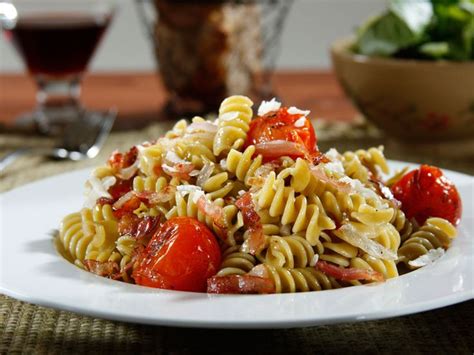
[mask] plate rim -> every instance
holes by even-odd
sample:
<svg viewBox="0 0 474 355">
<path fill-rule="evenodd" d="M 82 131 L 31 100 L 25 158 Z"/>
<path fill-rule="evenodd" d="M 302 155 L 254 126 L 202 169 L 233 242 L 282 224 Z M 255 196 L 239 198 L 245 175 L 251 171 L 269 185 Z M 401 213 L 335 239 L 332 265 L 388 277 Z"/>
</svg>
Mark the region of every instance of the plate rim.
<svg viewBox="0 0 474 355">
<path fill-rule="evenodd" d="M 171 319 L 161 318 L 157 319 L 143 318 L 143 316 L 133 316 L 110 312 L 110 310 L 96 311 L 81 304 L 77 306 L 55 300 L 46 300 L 33 295 L 24 294 L 8 288 L 1 276 L 0 281 L 0 293 L 22 301 L 46 307 L 68 311 L 84 315 L 119 321 L 157 325 L 184 327 L 243 329 L 262 328 L 260 329 L 303 327 L 315 325 L 330 324 L 345 322 L 354 322 L 389 318 L 427 311 L 470 300 L 474 298 L 474 289 L 450 294 L 442 298 L 437 298 L 419 303 L 407 305 L 397 310 L 378 310 L 368 313 L 363 313 L 360 317 L 352 318 L 343 315 L 335 317 L 320 317 L 314 316 L 310 319 L 297 319 L 293 321 L 284 320 L 276 323 L 275 320 L 259 321 L 245 320 L 228 322 L 224 320 L 218 322 L 207 319 L 196 320 L 184 319 Z M 89 173 L 94 167 L 87 167 L 54 175 L 33 181 L 4 192 L 0 193 L 0 203 L 4 201 L 9 195 L 43 182 L 49 180 L 60 179 L 66 179 L 70 176 Z M 280 297 L 291 295 L 297 298 L 304 293 L 296 294 L 266 295 L 215 295 L 211 297 L 243 297 L 247 298 Z M 454 173 L 470 180 L 469 185 L 474 187 L 474 176 L 447 169 L 441 169 L 450 174 Z M 403 165 L 414 166 L 418 163 L 388 160 L 390 167 Z M 93 277 L 117 284 L 116 281 L 104 279 L 81 270 L 77 270 Z M 339 292 L 346 292 L 353 287 L 339 290 L 329 290 L 324 293 Z M 166 291 L 181 294 L 197 294 L 177 291 Z M 126 284 L 127 287 L 135 287 L 143 289 L 141 286 Z M 56 258 L 62 260 L 67 263 L 60 255 L 56 253 Z M 305 293 L 316 295 L 317 291 Z M 357 288 L 366 288 L 372 286 L 360 286 Z M 474 230 L 467 230 L 468 233 L 473 233 Z M 0 206 L 0 212 L 2 211 L 3 202 Z M 396 282 L 399 278 L 391 280 Z M 0 221 L 3 214 L 0 213 Z M 197 295 L 207 295 L 201 293 Z M 77 268 L 71 264 L 72 267 Z"/>
</svg>

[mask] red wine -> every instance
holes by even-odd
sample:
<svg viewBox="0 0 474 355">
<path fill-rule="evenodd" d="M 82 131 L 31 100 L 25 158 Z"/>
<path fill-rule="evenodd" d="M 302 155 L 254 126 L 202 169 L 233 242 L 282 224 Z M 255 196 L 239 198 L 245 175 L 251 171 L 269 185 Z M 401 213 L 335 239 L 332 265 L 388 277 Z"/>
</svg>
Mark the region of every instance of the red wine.
<svg viewBox="0 0 474 355">
<path fill-rule="evenodd" d="M 21 17 L 14 28 L 5 31 L 7 36 L 12 39 L 14 44 L 24 59 L 29 70 L 33 74 L 39 74 L 57 77 L 78 74 L 84 72 L 91 57 L 110 20 L 103 17 L 97 18 L 90 14 L 69 13 L 49 15 L 45 14 Z"/>
</svg>

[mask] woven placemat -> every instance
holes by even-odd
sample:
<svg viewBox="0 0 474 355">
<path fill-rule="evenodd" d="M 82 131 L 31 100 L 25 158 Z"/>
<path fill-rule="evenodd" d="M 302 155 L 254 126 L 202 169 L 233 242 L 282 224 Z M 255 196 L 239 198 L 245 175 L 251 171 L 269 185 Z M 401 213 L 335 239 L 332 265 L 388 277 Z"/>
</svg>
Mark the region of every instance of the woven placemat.
<svg viewBox="0 0 474 355">
<path fill-rule="evenodd" d="M 208 353 L 334 353 L 353 352 L 376 353 L 407 353 L 411 354 L 440 353 L 472 354 L 474 350 L 474 300 L 433 311 L 386 320 L 282 330 L 214 330 L 148 326 L 103 320 L 37 306 L 0 295 L 0 354 L 85 353 L 146 353 L 169 354 Z M 50 161 L 43 157 L 27 157 L 15 163 L 0 178 L 0 191 L 5 191 L 20 185 L 62 172 L 101 164 L 115 148 L 124 150 L 134 144 L 157 137 L 171 125 L 166 123 L 153 125 L 146 130 L 112 134 L 102 152 L 96 159 L 79 163 Z M 422 161 L 469 173 L 474 175 L 474 165 L 471 159 L 459 160 L 437 156 L 426 157 L 387 142 L 375 129 L 363 126 L 319 125 L 319 144 L 322 151 L 334 146 L 341 150 L 363 148 L 374 145 L 385 144 L 387 155 L 395 160 Z M 25 144 L 25 137 L 0 134 L 0 155 Z M 28 137 L 29 144 L 46 145 L 52 142 L 46 139 Z"/>
</svg>

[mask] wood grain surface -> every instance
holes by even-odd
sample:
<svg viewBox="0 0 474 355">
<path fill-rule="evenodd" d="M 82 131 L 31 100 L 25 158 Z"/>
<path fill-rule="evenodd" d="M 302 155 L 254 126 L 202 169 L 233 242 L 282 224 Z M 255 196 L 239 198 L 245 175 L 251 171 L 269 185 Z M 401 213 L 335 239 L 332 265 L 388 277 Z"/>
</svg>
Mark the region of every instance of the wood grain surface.
<svg viewBox="0 0 474 355">
<path fill-rule="evenodd" d="M 151 72 L 143 73 L 120 73 L 92 74 L 85 77 L 82 90 L 82 102 L 88 108 L 96 110 L 104 110 L 114 106 L 119 111 L 118 128 L 139 128 L 153 121 L 163 119 L 162 109 L 167 99 L 165 90 L 158 76 Z M 274 78 L 275 92 L 283 102 L 287 102 L 300 108 L 312 110 L 312 117 L 345 121 L 351 120 L 356 114 L 356 110 L 345 96 L 334 75 L 328 71 L 299 71 L 297 72 L 278 72 Z M 35 102 L 35 86 L 33 80 L 26 75 L 13 75 L 1 74 L 0 79 L 0 123 L 11 126 L 17 116 L 33 109 Z"/>
</svg>

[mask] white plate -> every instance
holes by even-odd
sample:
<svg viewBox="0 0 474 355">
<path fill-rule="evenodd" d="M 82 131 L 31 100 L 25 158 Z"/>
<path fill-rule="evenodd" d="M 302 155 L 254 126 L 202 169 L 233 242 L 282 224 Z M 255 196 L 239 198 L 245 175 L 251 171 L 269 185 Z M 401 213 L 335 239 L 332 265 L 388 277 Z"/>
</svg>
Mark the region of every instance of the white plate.
<svg viewBox="0 0 474 355">
<path fill-rule="evenodd" d="M 318 292 L 270 295 L 212 295 L 153 289 L 105 279 L 81 270 L 60 257 L 53 246 L 51 231 L 56 228 L 64 215 L 80 208 L 83 202 L 82 187 L 89 174 L 89 169 L 56 176 L 24 186 L 0 195 L 1 256 L 0 267 L 0 292 L 15 298 L 36 304 L 114 320 L 161 325 L 221 328 L 272 328 L 304 326 L 385 318 L 429 310 L 453 304 L 473 298 L 474 238 L 473 200 L 474 196 L 474 178 L 463 174 L 446 171 L 447 175 L 455 182 L 461 194 L 464 206 L 463 218 L 459 228 L 459 235 L 445 255 L 434 264 L 381 284 Z M 391 162 L 391 167 L 398 168 L 407 164 Z"/>
</svg>

